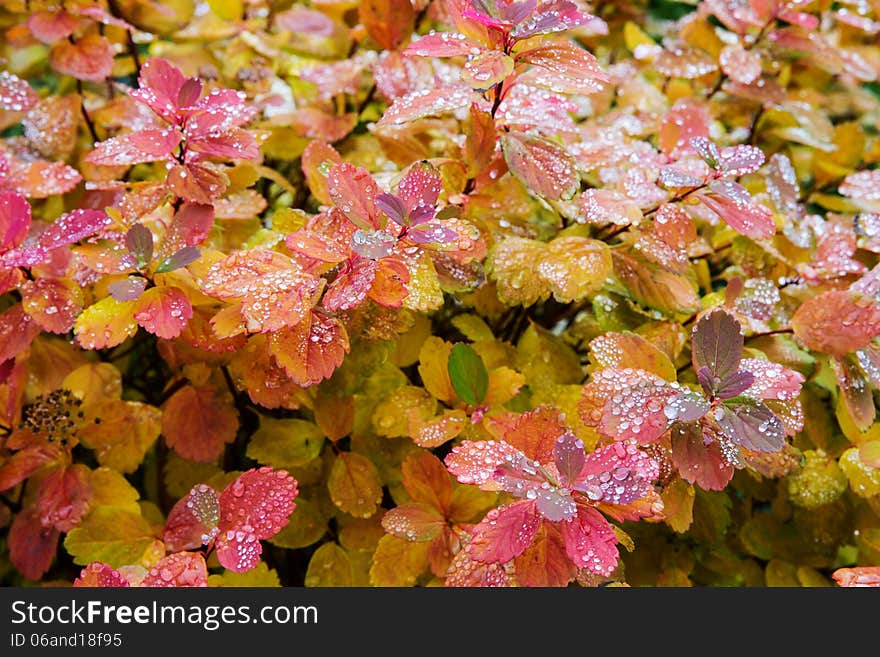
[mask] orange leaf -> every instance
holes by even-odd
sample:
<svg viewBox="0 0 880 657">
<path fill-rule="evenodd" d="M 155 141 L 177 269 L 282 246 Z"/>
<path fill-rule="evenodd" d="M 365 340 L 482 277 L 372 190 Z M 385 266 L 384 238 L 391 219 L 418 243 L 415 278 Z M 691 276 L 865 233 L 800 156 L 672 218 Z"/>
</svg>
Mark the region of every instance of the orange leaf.
<svg viewBox="0 0 880 657">
<path fill-rule="evenodd" d="M 239 421 L 238 413 L 230 402 L 228 394 L 222 395 L 212 387 L 198 387 L 186 385 L 171 396 L 163 407 L 162 432 L 168 445 L 184 458 L 200 462 L 209 462 L 215 460 L 222 454 L 224 445 L 233 441 L 238 431 Z"/>
<path fill-rule="evenodd" d="M 294 326 L 270 334 L 268 345 L 269 353 L 295 383 L 302 386 L 310 386 L 330 377 L 343 360 L 349 349 L 349 339 L 344 326 L 338 319 L 311 311 L 305 319 Z"/>
</svg>

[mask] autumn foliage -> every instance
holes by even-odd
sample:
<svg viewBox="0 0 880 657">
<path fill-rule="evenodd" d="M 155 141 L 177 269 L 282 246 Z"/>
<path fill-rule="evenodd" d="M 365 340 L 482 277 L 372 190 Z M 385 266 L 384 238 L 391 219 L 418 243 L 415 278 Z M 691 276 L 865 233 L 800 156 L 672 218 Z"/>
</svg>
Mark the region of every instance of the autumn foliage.
<svg viewBox="0 0 880 657">
<path fill-rule="evenodd" d="M 588 2 L 581 0 L 206 0 L 2 1 L 0 18 L 0 577 L 5 585 L 92 586 L 879 586 L 880 554 L 880 2 L 747 0 Z"/>
</svg>

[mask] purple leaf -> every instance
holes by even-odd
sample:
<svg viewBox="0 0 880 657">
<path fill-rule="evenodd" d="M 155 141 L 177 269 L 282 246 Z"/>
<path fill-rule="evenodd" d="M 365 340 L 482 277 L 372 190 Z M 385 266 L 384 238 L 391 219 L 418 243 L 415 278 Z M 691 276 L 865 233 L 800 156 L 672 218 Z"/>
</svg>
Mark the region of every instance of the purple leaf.
<svg viewBox="0 0 880 657">
<path fill-rule="evenodd" d="M 694 369 L 700 377 L 702 368 L 708 368 L 709 372 L 700 381 L 707 393 L 717 390 L 721 382 L 737 372 L 743 351 L 744 339 L 739 323 L 731 314 L 722 309 L 716 309 L 700 318 L 693 331 L 692 355 Z M 710 375 L 711 379 L 706 378 Z"/>
<path fill-rule="evenodd" d="M 166 273 L 186 266 L 197 260 L 200 256 L 200 251 L 194 247 L 184 247 L 160 262 L 156 269 L 156 273 Z"/>
<path fill-rule="evenodd" d="M 110 294 L 115 300 L 121 302 L 137 300 L 143 292 L 147 284 L 147 280 L 140 276 L 129 276 L 126 279 L 112 283 L 107 287 Z"/>
<path fill-rule="evenodd" d="M 571 486 L 580 474 L 585 461 L 584 443 L 569 431 L 557 438 L 554 448 L 554 462 L 563 480 L 564 485 Z"/>
<path fill-rule="evenodd" d="M 716 420 L 724 435 L 733 442 L 753 451 L 766 452 L 778 452 L 784 445 L 785 428 L 780 419 L 765 405 L 761 402 L 752 402 L 732 407 L 722 406 L 716 410 Z"/>
<path fill-rule="evenodd" d="M 375 197 L 375 205 L 392 220 L 401 226 L 406 225 L 406 210 L 400 199 L 392 194 L 382 192 Z"/>
<path fill-rule="evenodd" d="M 755 376 L 750 372 L 743 369 L 728 376 L 719 383 L 715 392 L 716 396 L 721 399 L 729 399 L 738 395 L 749 389 L 755 380 Z"/>
<path fill-rule="evenodd" d="M 154 241 L 152 233 L 147 227 L 139 223 L 131 227 L 125 236 L 125 243 L 130 252 L 137 259 L 138 265 L 142 267 L 152 262 Z"/>
</svg>

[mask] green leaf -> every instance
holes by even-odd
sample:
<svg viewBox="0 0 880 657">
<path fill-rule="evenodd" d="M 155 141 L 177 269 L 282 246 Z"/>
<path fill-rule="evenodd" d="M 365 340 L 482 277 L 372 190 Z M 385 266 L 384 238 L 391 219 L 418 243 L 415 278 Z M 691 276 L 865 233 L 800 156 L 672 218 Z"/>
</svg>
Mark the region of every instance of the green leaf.
<svg viewBox="0 0 880 657">
<path fill-rule="evenodd" d="M 150 525 L 142 516 L 116 507 L 98 507 L 82 523 L 68 534 L 64 542 L 64 547 L 73 557 L 76 564 L 85 565 L 93 561 L 100 561 L 115 568 L 139 562 L 155 540 Z"/>
<path fill-rule="evenodd" d="M 448 359 L 448 371 L 454 390 L 462 400 L 473 406 L 478 406 L 484 399 L 487 393 L 489 380 L 488 372 L 481 358 L 468 344 L 458 343 L 453 348 Z"/>
</svg>

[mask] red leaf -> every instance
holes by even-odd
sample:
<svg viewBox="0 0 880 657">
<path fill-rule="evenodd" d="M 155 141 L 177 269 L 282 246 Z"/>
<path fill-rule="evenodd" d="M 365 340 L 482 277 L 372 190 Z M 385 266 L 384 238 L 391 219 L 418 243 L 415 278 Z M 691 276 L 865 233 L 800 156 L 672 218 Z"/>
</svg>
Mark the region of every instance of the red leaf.
<svg viewBox="0 0 880 657">
<path fill-rule="evenodd" d="M 25 314 L 22 304 L 17 304 L 0 313 L 0 362 L 12 359 L 27 349 L 40 332 L 40 326 Z"/>
<path fill-rule="evenodd" d="M 617 548 L 617 537 L 608 521 L 597 511 L 590 507 L 578 505 L 577 514 L 571 521 L 562 523 L 560 525 L 567 553 L 572 562 L 579 568 L 584 568 L 599 575 L 609 576 L 617 566 L 619 556 Z"/>
<path fill-rule="evenodd" d="M 426 222 L 434 217 L 434 211 L 439 194 L 442 188 L 442 179 L 438 170 L 426 160 L 412 165 L 398 184 L 397 197 L 403 205 L 407 220 L 404 225 L 418 225 Z"/>
<path fill-rule="evenodd" d="M 162 422 L 162 432 L 165 437 L 166 443 L 185 459 L 201 462 L 210 462 L 216 459 L 222 454 L 225 444 L 230 443 L 235 439 L 239 424 L 238 414 L 230 400 L 223 397 L 212 387 L 196 387 L 192 385 L 186 385 L 171 396 L 163 407 Z"/>
<path fill-rule="evenodd" d="M 543 520 L 532 500 L 522 500 L 506 506 L 490 510 L 481 522 L 474 527 L 472 540 L 467 549 L 474 560 L 484 563 L 505 563 L 522 554 L 529 547 Z"/>
<path fill-rule="evenodd" d="M 141 583 L 141 587 L 206 587 L 208 574 L 205 559 L 201 554 L 190 552 L 180 552 L 166 556 L 157 562 L 148 572 Z"/>
<path fill-rule="evenodd" d="M 111 75 L 115 51 L 113 45 L 106 37 L 96 34 L 89 34 L 72 43 L 68 41 L 61 41 L 55 44 L 50 52 L 49 59 L 51 65 L 58 72 L 72 76 L 80 80 L 95 82 L 101 82 Z"/>
<path fill-rule="evenodd" d="M 213 226 L 214 208 L 210 205 L 191 203 L 184 203 L 172 219 L 162 245 L 162 253 L 171 253 L 182 248 L 197 246 L 205 240 Z"/>
<path fill-rule="evenodd" d="M 689 483 L 695 483 L 704 490 L 723 490 L 732 477 L 735 470 L 722 453 L 720 444 L 715 440 L 704 440 L 700 424 L 678 424 L 672 430 L 672 459 L 682 478 Z"/>
<path fill-rule="evenodd" d="M 557 438 L 564 434 L 568 430 L 558 409 L 552 406 L 542 406 L 536 409 L 519 415 L 512 424 L 504 428 L 502 436 L 505 442 L 521 451 L 528 457 L 541 463 L 549 463 L 553 461 Z M 493 420 L 489 420 L 490 428 Z"/>
<path fill-rule="evenodd" d="M 131 587 L 130 582 L 120 573 L 108 565 L 100 562 L 92 562 L 82 569 L 81 574 L 73 581 L 73 587 L 102 588 L 114 588 Z"/>
<path fill-rule="evenodd" d="M 36 510 L 44 527 L 53 527 L 61 532 L 68 532 L 76 526 L 89 509 L 92 497 L 88 468 L 80 464 L 74 464 L 69 466 L 56 468 L 42 480 L 36 501 Z"/>
<path fill-rule="evenodd" d="M 40 199 L 69 192 L 81 181 L 82 177 L 77 170 L 62 162 L 49 162 L 38 160 L 31 162 L 14 162 L 10 164 L 10 168 L 6 180 L 6 186 L 29 198 L 36 198 Z"/>
<path fill-rule="evenodd" d="M 220 516 L 219 496 L 213 487 L 203 484 L 198 484 L 192 488 L 188 494 L 176 503 L 168 515 L 163 536 L 163 540 L 170 551 L 177 551 L 193 549 L 209 543 L 217 535 Z"/>
<path fill-rule="evenodd" d="M 26 508 L 16 515 L 9 530 L 8 539 L 9 558 L 12 564 L 26 579 L 35 581 L 40 579 L 49 569 L 55 556 L 59 535 L 57 529 L 44 527 L 41 523 L 37 511 L 32 508 Z"/>
<path fill-rule="evenodd" d="M 269 340 L 269 352 L 295 383 L 302 386 L 310 386 L 330 377 L 343 360 L 349 349 L 349 338 L 341 320 L 312 311 L 305 319 L 294 326 L 272 333 Z"/>
<path fill-rule="evenodd" d="M 86 156 L 85 160 L 93 164 L 108 166 L 124 166 L 153 161 L 170 159 L 181 140 L 182 134 L 175 128 L 167 129 L 151 129 L 112 138 L 102 142 Z"/>
<path fill-rule="evenodd" d="M 578 189 L 580 180 L 575 161 L 564 148 L 541 137 L 519 132 L 511 131 L 502 135 L 501 142 L 505 159 L 511 171 L 529 190 L 553 200 L 571 198 Z"/>
<path fill-rule="evenodd" d="M 188 321 L 193 315 L 192 305 L 188 297 L 179 287 L 154 287 L 145 291 L 137 301 L 134 310 L 134 319 L 146 330 L 150 333 L 164 339 L 172 339 L 178 337 Z"/>
<path fill-rule="evenodd" d="M 424 117 L 446 113 L 461 108 L 469 106 L 474 93 L 469 87 L 461 86 L 444 86 L 431 89 L 416 90 L 394 100 L 393 104 L 387 108 L 381 119 L 375 124 L 379 127 L 390 125 L 401 125 Z"/>
<path fill-rule="evenodd" d="M 19 484 L 45 465 L 58 458 L 62 455 L 57 448 L 46 446 L 32 446 L 13 453 L 0 464 L 0 491 L 5 491 Z"/>
</svg>

